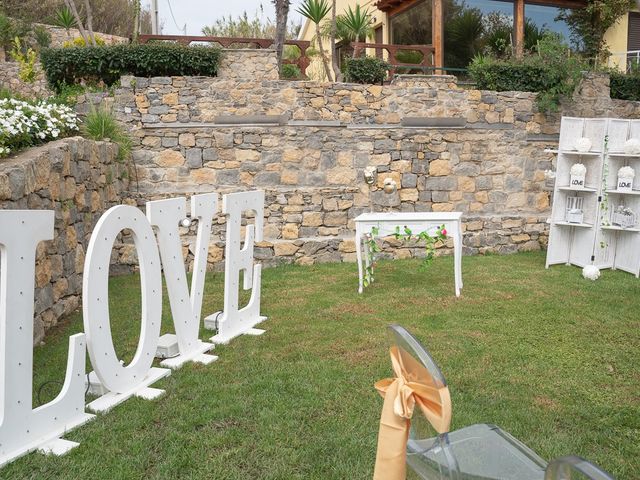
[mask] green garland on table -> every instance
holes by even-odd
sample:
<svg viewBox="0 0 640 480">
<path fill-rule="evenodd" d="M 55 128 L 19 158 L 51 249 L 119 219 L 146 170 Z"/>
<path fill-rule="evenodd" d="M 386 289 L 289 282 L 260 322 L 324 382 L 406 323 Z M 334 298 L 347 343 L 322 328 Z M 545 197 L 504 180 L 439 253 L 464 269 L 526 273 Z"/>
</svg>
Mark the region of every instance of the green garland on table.
<svg viewBox="0 0 640 480">
<path fill-rule="evenodd" d="M 437 228 L 435 235 L 431 235 L 426 230 L 415 234 L 406 225 L 401 232 L 400 226 L 397 226 L 393 235 L 397 240 L 402 240 L 406 242 L 412 240 L 425 241 L 425 256 L 421 264 L 421 268 L 426 268 L 431 264 L 435 255 L 436 247 L 435 245 L 437 241 L 444 241 L 447 237 L 447 232 L 444 224 Z M 372 227 L 371 232 L 365 236 L 364 243 L 368 251 L 367 255 L 369 260 L 365 267 L 365 273 L 363 283 L 365 287 L 369 286 L 374 280 L 373 271 L 375 264 L 376 254 L 382 251 L 375 238 L 379 233 L 379 227 Z"/>
</svg>

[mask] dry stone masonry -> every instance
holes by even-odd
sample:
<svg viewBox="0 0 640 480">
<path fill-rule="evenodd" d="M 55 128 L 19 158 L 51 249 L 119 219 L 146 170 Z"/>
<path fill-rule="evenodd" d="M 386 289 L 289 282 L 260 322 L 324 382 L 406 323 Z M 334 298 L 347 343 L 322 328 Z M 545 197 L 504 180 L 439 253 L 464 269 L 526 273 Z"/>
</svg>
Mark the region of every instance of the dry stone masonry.
<svg viewBox="0 0 640 480">
<path fill-rule="evenodd" d="M 31 149 L 15 157 L 0 162 L 0 209 L 46 209 L 55 210 L 55 235 L 54 240 L 41 243 L 37 249 L 34 334 L 34 342 L 39 342 L 43 338 L 45 329 L 55 325 L 60 318 L 76 310 L 80 304 L 84 258 L 90 235 L 100 215 L 112 205 L 122 203 L 126 197 L 129 185 L 127 168 L 123 163 L 116 161 L 117 146 L 107 142 L 96 142 L 76 137 L 50 143 L 42 147 Z"/>
<path fill-rule="evenodd" d="M 454 76 L 402 76 L 385 86 L 283 81 L 239 74 L 235 78 L 171 77 L 142 78 L 124 77 L 112 103 L 123 121 L 128 123 L 136 141 L 134 156 L 141 196 L 150 198 L 215 190 L 225 192 L 256 187 L 267 190 L 265 237 L 256 254 L 267 264 L 354 260 L 353 219 L 364 211 L 463 211 L 465 253 L 508 252 L 543 249 L 547 243 L 550 190 L 543 172 L 553 168 L 553 156 L 543 149 L 556 146 L 560 115 L 543 115 L 535 110 L 535 93 L 467 90 L 458 87 Z M 573 108 L 577 114 L 640 116 L 640 103 L 609 100 L 602 77 L 587 78 Z M 399 257 L 423 254 L 419 246 L 395 245 L 391 239 L 385 245 L 388 253 Z M 212 246 L 209 259 L 215 268 L 221 268 L 223 219 L 219 219 L 218 244 Z M 369 165 L 378 169 L 377 183 L 371 187 L 364 183 L 363 172 Z M 393 178 L 399 190 L 390 196 L 381 190 L 385 178 Z M 269 58 L 267 50 L 248 51 L 249 58 Z M 193 235 L 187 235 L 185 251 L 193 250 Z"/>
</svg>

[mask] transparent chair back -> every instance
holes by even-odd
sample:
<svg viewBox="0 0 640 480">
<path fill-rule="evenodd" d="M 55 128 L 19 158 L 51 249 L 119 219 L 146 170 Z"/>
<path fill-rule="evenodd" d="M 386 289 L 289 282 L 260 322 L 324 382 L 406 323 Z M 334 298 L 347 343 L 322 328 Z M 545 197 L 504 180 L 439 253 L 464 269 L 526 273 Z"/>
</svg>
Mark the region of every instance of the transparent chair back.
<svg viewBox="0 0 640 480">
<path fill-rule="evenodd" d="M 569 456 L 553 460 L 548 466 L 545 473 L 545 480 L 615 480 L 612 476 L 592 463 L 578 456 Z"/>
<path fill-rule="evenodd" d="M 439 434 L 416 406 L 411 422 L 411 427 L 407 447 L 407 461 L 414 471 L 420 478 L 433 479 L 458 479 L 458 467 L 449 442 L 448 433 Z M 400 356 L 419 363 L 428 371 L 437 387 L 447 387 L 446 379 L 436 363 L 424 347 L 404 328 L 398 325 L 390 325 L 389 330 L 391 347 L 396 347 Z"/>
</svg>

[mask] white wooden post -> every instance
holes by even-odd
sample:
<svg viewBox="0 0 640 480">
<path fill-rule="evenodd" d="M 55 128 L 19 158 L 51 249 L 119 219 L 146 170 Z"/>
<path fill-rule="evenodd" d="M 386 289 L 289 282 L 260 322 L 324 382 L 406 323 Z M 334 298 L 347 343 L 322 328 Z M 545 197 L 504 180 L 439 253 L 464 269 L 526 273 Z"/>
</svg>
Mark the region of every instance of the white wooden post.
<svg viewBox="0 0 640 480">
<path fill-rule="evenodd" d="M 210 343 L 205 343 L 198 339 L 209 243 L 211 235 L 212 219 L 217 210 L 217 194 L 194 195 L 191 199 L 191 217 L 197 219 L 198 223 L 193 276 L 190 295 L 189 291 L 178 226 L 180 221 L 186 217 L 186 198 L 177 198 L 147 202 L 147 217 L 152 225 L 157 227 L 157 236 L 176 334 L 167 334 L 162 337 L 176 337 L 180 355 L 161 361 L 162 366 L 179 369 L 185 362 L 192 361 L 205 364 L 215 361 L 217 357 L 205 354 L 215 346 Z"/>
<path fill-rule="evenodd" d="M 59 395 L 52 401 L 32 410 L 34 284 L 36 247 L 41 241 L 53 239 L 54 229 L 54 211 L 0 211 L 0 412 L 1 416 L 0 433 L 0 466 L 37 448 L 46 453 L 63 454 L 79 444 L 59 438 L 68 431 L 91 420 L 94 416 L 84 412 L 84 384 L 86 349 L 85 334 L 77 334 L 70 337 L 65 382 Z"/>
<path fill-rule="evenodd" d="M 232 339 L 242 334 L 259 335 L 265 331 L 252 327 L 267 319 L 260 312 L 261 264 L 254 265 L 254 240 L 261 241 L 263 237 L 264 207 L 265 191 L 251 191 L 223 195 L 223 212 L 227 218 L 227 223 L 225 253 L 225 279 L 224 310 L 209 316 L 205 319 L 205 327 L 212 329 L 217 329 L 217 334 L 210 339 L 213 343 L 220 344 L 228 343 Z M 244 245 L 240 249 L 242 218 L 242 212 L 253 211 L 255 215 L 255 224 L 246 226 Z M 239 274 L 243 271 L 243 290 L 252 289 L 250 300 L 246 307 L 239 309 Z"/>
<path fill-rule="evenodd" d="M 170 370 L 151 367 L 155 355 L 161 325 L 162 291 L 160 260 L 154 234 L 150 224 L 140 210 L 132 206 L 120 205 L 111 208 L 100 218 L 91 237 L 85 261 L 83 283 L 83 318 L 89 354 L 95 372 L 101 383 L 110 392 L 87 405 L 93 411 L 106 411 L 134 395 L 148 399 L 161 395 L 164 391 L 148 387 L 159 379 L 170 374 Z M 128 366 L 122 365 L 116 355 L 112 340 L 108 303 L 108 283 L 111 252 L 116 236 L 124 229 L 131 230 L 139 260 L 142 295 L 142 318 L 141 335 L 134 358 Z"/>
</svg>

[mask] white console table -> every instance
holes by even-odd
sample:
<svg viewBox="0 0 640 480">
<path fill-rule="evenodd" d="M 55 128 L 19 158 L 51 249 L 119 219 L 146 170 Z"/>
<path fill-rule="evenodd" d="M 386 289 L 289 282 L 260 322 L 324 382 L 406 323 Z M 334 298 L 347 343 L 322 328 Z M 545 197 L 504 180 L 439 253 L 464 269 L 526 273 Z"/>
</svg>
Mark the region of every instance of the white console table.
<svg viewBox="0 0 640 480">
<path fill-rule="evenodd" d="M 355 220 L 356 232 L 355 240 L 359 279 L 359 293 L 363 293 L 363 281 L 364 271 L 362 250 L 363 246 L 363 238 L 370 233 L 373 227 L 379 228 L 377 236 L 382 237 L 394 234 L 398 225 L 402 233 L 405 226 L 416 234 L 423 231 L 427 231 L 434 234 L 438 227 L 445 225 L 448 237 L 452 237 L 454 249 L 454 266 L 455 292 L 456 296 L 460 296 L 460 291 L 463 286 L 462 277 L 462 245 L 461 212 L 394 212 L 392 213 L 367 213 L 359 215 Z M 364 261 L 367 267 L 371 261 L 369 251 L 365 249 Z"/>
</svg>

